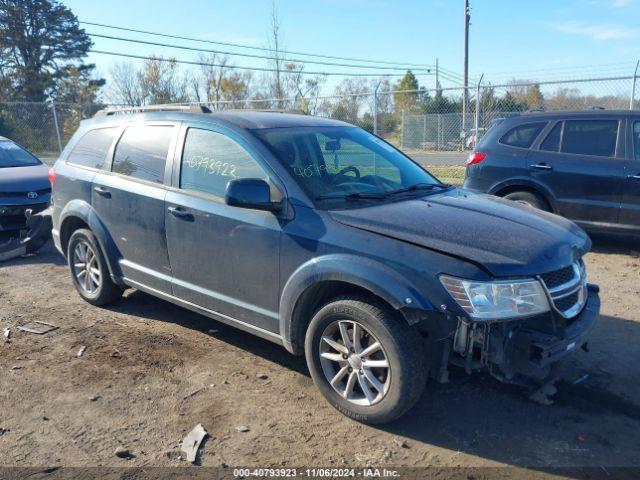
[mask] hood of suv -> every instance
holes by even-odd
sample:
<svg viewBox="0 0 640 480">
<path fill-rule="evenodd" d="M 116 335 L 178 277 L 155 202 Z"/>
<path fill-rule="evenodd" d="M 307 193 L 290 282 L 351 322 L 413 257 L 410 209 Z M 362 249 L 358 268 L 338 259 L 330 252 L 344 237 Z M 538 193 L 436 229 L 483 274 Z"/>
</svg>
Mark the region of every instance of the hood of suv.
<svg viewBox="0 0 640 480">
<path fill-rule="evenodd" d="M 479 195 L 456 189 L 445 193 L 363 208 L 329 212 L 340 223 L 438 251 L 470 261 L 484 268 L 495 276 L 517 276 L 543 273 L 567 266 L 590 249 L 591 243 L 586 233 L 570 221 L 552 214 L 535 210 L 529 207 L 488 195 Z"/>
</svg>

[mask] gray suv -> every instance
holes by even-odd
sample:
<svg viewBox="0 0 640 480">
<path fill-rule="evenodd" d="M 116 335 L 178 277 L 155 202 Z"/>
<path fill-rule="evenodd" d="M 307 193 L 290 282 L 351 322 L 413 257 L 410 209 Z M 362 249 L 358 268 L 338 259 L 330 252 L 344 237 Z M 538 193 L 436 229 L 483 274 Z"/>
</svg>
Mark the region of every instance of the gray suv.
<svg viewBox="0 0 640 480">
<path fill-rule="evenodd" d="M 419 399 L 428 377 L 447 382 L 449 365 L 458 365 L 470 372 L 485 369 L 501 381 L 524 385 L 539 397 L 549 393 L 552 367 L 565 356 L 585 345 L 600 308 L 597 286 L 588 284 L 582 257 L 592 245 L 584 232 L 568 220 L 494 197 L 469 194 L 442 183 L 388 143 L 356 127 L 338 121 L 284 113 L 242 112 L 213 113 L 202 111 L 108 112 L 83 122 L 56 163 L 53 172 L 53 235 L 57 248 L 67 257 L 73 283 L 79 294 L 90 303 L 103 306 L 119 298 L 125 288 L 133 287 L 282 345 L 293 354 L 304 355 L 315 384 L 331 404 L 346 415 L 363 422 L 378 423 L 396 419 Z"/>
<path fill-rule="evenodd" d="M 488 193 L 507 198 L 567 217 L 589 231 L 595 232 L 640 234 L 640 111 L 627 111 L 590 110 L 592 111 L 529 113 L 498 120 L 479 142 L 467 163 L 467 172 L 464 188 L 476 192 Z"/>
</svg>

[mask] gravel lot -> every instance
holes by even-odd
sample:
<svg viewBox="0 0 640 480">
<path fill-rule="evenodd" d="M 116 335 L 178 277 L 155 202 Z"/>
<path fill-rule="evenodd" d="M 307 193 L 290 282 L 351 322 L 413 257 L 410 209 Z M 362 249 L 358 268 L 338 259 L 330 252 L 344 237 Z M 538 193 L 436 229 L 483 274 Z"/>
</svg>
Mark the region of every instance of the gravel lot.
<svg viewBox="0 0 640 480">
<path fill-rule="evenodd" d="M 552 466 L 640 466 L 640 259 L 637 244 L 600 240 L 586 260 L 591 281 L 602 286 L 603 313 L 590 345 L 591 353 L 577 352 L 564 369 L 566 381 L 560 384 L 555 406 L 544 407 L 526 400 L 519 388 L 503 385 L 485 375 L 469 377 L 455 370 L 448 385 L 430 383 L 418 406 L 402 419 L 382 428 L 363 426 L 340 415 L 324 401 L 311 382 L 303 359 L 290 356 L 284 349 L 131 289 L 117 304 L 103 310 L 84 303 L 74 291 L 63 259 L 49 244 L 37 255 L 0 264 L 0 329 L 36 320 L 57 324 L 61 328 L 42 336 L 13 330 L 12 342 L 0 346 L 0 466 L 98 466 L 185 465 L 178 457 L 180 439 L 199 422 L 210 434 L 201 451 L 200 464 L 214 466 L 349 466 L 380 465 L 409 466 L 526 466 L 542 472 Z M 128 448 L 136 457 L 128 461 L 113 455 L 119 446 Z M 577 385 L 570 384 L 587 372 L 590 377 Z M 81 346 L 87 346 L 83 357 L 76 356 Z"/>
</svg>

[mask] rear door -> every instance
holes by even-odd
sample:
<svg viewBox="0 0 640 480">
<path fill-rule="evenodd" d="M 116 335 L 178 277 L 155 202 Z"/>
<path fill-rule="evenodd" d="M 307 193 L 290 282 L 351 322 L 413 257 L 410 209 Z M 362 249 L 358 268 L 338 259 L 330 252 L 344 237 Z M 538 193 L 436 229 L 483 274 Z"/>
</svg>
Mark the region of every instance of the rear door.
<svg viewBox="0 0 640 480">
<path fill-rule="evenodd" d="M 604 226 L 618 224 L 625 164 L 624 131 L 624 120 L 618 117 L 598 115 L 593 117 L 568 118 L 556 122 L 549 132 L 530 153 L 528 162 L 531 178 L 546 185 L 554 194 L 559 214 L 581 223 Z"/>
<path fill-rule="evenodd" d="M 148 122 L 127 126 L 114 147 L 110 171 L 98 173 L 93 181 L 92 204 L 99 217 L 106 227 L 121 255 L 120 265 L 124 276 L 133 284 L 138 283 L 166 293 L 171 293 L 171 271 L 168 256 L 165 232 L 164 202 L 166 194 L 165 179 L 170 179 L 170 160 L 173 156 L 178 127 L 172 123 Z"/>
<path fill-rule="evenodd" d="M 626 229 L 640 230 L 640 117 L 632 117 L 630 120 L 630 140 L 627 144 L 629 153 L 627 162 L 623 196 L 620 215 L 620 226 Z"/>
</svg>

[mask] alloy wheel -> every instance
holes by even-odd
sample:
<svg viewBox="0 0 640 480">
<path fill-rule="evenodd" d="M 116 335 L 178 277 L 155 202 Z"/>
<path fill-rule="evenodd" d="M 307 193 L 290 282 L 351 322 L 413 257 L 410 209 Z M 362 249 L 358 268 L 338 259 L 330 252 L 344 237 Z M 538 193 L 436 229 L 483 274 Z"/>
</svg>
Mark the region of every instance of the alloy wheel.
<svg viewBox="0 0 640 480">
<path fill-rule="evenodd" d="M 346 400 L 356 405 L 371 406 L 381 401 L 388 392 L 391 379 L 391 370 L 387 356 L 381 343 L 372 333 L 359 323 L 351 320 L 339 320 L 331 323 L 324 331 L 320 340 L 319 350 L 321 366 L 326 379 L 336 392 Z"/>
<path fill-rule="evenodd" d="M 77 243 L 74 249 L 72 262 L 74 275 L 78 285 L 81 287 L 83 291 L 89 294 L 94 294 L 100 287 L 102 279 L 102 274 L 97 257 L 92 247 L 88 242 L 82 240 Z"/>
</svg>

